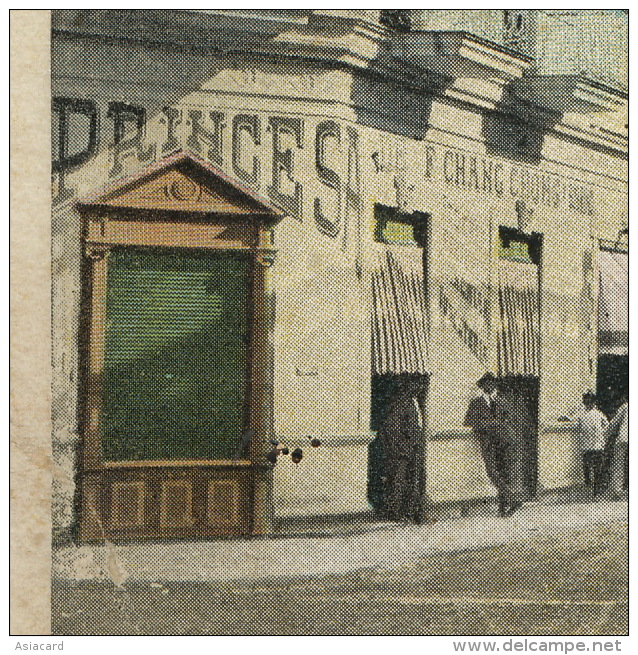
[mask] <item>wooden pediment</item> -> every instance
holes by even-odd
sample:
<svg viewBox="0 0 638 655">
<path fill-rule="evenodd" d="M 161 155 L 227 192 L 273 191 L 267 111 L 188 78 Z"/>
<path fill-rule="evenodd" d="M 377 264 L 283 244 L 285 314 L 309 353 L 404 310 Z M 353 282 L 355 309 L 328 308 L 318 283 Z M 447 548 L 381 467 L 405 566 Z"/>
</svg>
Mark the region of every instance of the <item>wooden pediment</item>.
<svg viewBox="0 0 638 655">
<path fill-rule="evenodd" d="M 155 212 L 186 213 L 199 215 L 200 219 L 207 215 L 231 217 L 248 216 L 273 222 L 282 218 L 283 213 L 257 194 L 214 168 L 209 163 L 190 153 L 180 151 L 158 161 L 133 176 L 118 181 L 94 195 L 76 203 L 81 210 L 101 210 L 122 211 L 141 210 Z"/>
</svg>

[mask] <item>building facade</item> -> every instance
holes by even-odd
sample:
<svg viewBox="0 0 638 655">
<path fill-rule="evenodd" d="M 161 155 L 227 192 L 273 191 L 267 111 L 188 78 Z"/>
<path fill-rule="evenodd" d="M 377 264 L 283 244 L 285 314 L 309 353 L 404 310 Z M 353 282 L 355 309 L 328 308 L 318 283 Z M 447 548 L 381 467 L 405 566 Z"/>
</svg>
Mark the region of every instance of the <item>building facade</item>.
<svg viewBox="0 0 638 655">
<path fill-rule="evenodd" d="M 524 376 L 533 387 L 537 427 L 531 450 L 535 491 L 572 485 L 579 479 L 574 437 L 555 420 L 598 382 L 601 244 L 617 245 L 627 222 L 627 171 L 626 92 L 596 79 L 535 73 L 534 59 L 479 35 L 424 25 L 404 33 L 381 24 L 377 12 L 286 10 L 235 13 L 228 11 L 55 10 L 52 24 L 54 433 L 54 524 L 59 533 L 75 529 L 81 538 L 179 538 L 272 532 L 283 519 L 369 513 L 382 473 L 374 459 L 379 413 L 396 380 L 406 373 L 422 381 L 419 401 L 424 419 L 421 494 L 425 508 L 477 501 L 493 494 L 463 417 L 476 380 L 486 371 Z M 609 328 L 617 357 L 626 357 L 626 327 Z M 282 453 L 273 467 L 272 450 L 283 447 L 304 452 L 298 464 Z"/>
</svg>

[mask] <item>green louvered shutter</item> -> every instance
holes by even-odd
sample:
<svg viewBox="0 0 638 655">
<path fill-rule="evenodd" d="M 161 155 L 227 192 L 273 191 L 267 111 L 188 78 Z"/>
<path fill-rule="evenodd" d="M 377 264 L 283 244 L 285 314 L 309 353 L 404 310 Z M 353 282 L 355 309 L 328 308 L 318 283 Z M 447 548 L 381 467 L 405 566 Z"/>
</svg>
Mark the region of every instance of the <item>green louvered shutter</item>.
<svg viewBox="0 0 638 655">
<path fill-rule="evenodd" d="M 108 255 L 102 453 L 106 461 L 208 459 L 227 459 L 236 455 L 243 431 L 246 384 L 246 316 L 248 260 L 232 256 L 181 250 L 144 251 L 117 247 Z"/>
</svg>

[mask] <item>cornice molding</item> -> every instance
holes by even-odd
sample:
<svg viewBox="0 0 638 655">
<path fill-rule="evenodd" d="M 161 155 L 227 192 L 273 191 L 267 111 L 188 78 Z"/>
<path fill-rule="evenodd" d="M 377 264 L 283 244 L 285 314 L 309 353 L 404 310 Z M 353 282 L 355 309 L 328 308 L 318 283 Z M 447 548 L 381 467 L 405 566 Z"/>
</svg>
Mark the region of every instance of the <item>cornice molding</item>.
<svg viewBox="0 0 638 655">
<path fill-rule="evenodd" d="M 353 75 L 378 76 L 380 83 L 402 86 L 408 90 L 447 102 L 459 103 L 475 111 L 496 111 L 536 125 L 560 135 L 625 155 L 627 151 L 627 139 L 625 135 L 597 124 L 575 124 L 565 113 L 610 112 L 617 114 L 626 111 L 628 94 L 582 76 L 547 76 L 531 74 L 532 59 L 465 32 L 413 32 L 399 34 L 359 15 L 313 12 L 304 20 L 289 21 L 211 13 L 206 14 L 176 10 L 108 11 L 81 10 L 84 20 L 78 20 L 78 10 L 55 10 L 53 21 L 53 33 L 86 38 L 111 38 L 140 42 L 152 39 L 152 43 L 200 48 L 245 60 L 271 58 L 304 61 L 315 66 L 348 69 Z M 170 30 L 160 29 L 174 17 L 175 23 Z"/>
<path fill-rule="evenodd" d="M 521 77 L 533 64 L 529 58 L 465 32 L 449 32 L 412 32 L 394 37 L 392 45 L 393 53 L 399 58 L 424 68 L 455 77 L 475 77 L 483 79 L 502 79 L 505 83 Z"/>
<path fill-rule="evenodd" d="M 623 90 L 610 87 L 580 75 L 530 75 L 513 83 L 513 88 L 517 97 L 523 98 L 559 112 L 589 113 L 594 112 L 618 112 L 626 110 L 628 103 L 628 94 Z"/>
</svg>

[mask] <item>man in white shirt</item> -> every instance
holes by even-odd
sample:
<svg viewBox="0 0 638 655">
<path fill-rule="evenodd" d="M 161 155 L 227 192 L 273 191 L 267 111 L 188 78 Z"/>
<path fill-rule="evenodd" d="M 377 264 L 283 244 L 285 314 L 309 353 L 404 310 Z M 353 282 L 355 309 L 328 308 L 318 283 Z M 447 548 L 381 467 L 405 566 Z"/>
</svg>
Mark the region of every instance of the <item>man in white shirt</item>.
<svg viewBox="0 0 638 655">
<path fill-rule="evenodd" d="M 612 419 L 608 426 L 605 434 L 607 442 L 606 447 L 611 453 L 611 471 L 610 490 L 614 497 L 620 497 L 623 495 L 628 451 L 628 400 L 625 394 L 623 402 Z"/>
<path fill-rule="evenodd" d="M 596 398 L 593 392 L 586 392 L 583 396 L 583 409 L 576 420 L 579 446 L 581 452 L 584 478 L 586 486 L 591 489 L 593 498 L 601 494 L 604 478 L 604 455 L 606 440 L 606 430 L 608 423 L 607 419 L 604 415 L 596 406 Z"/>
</svg>

